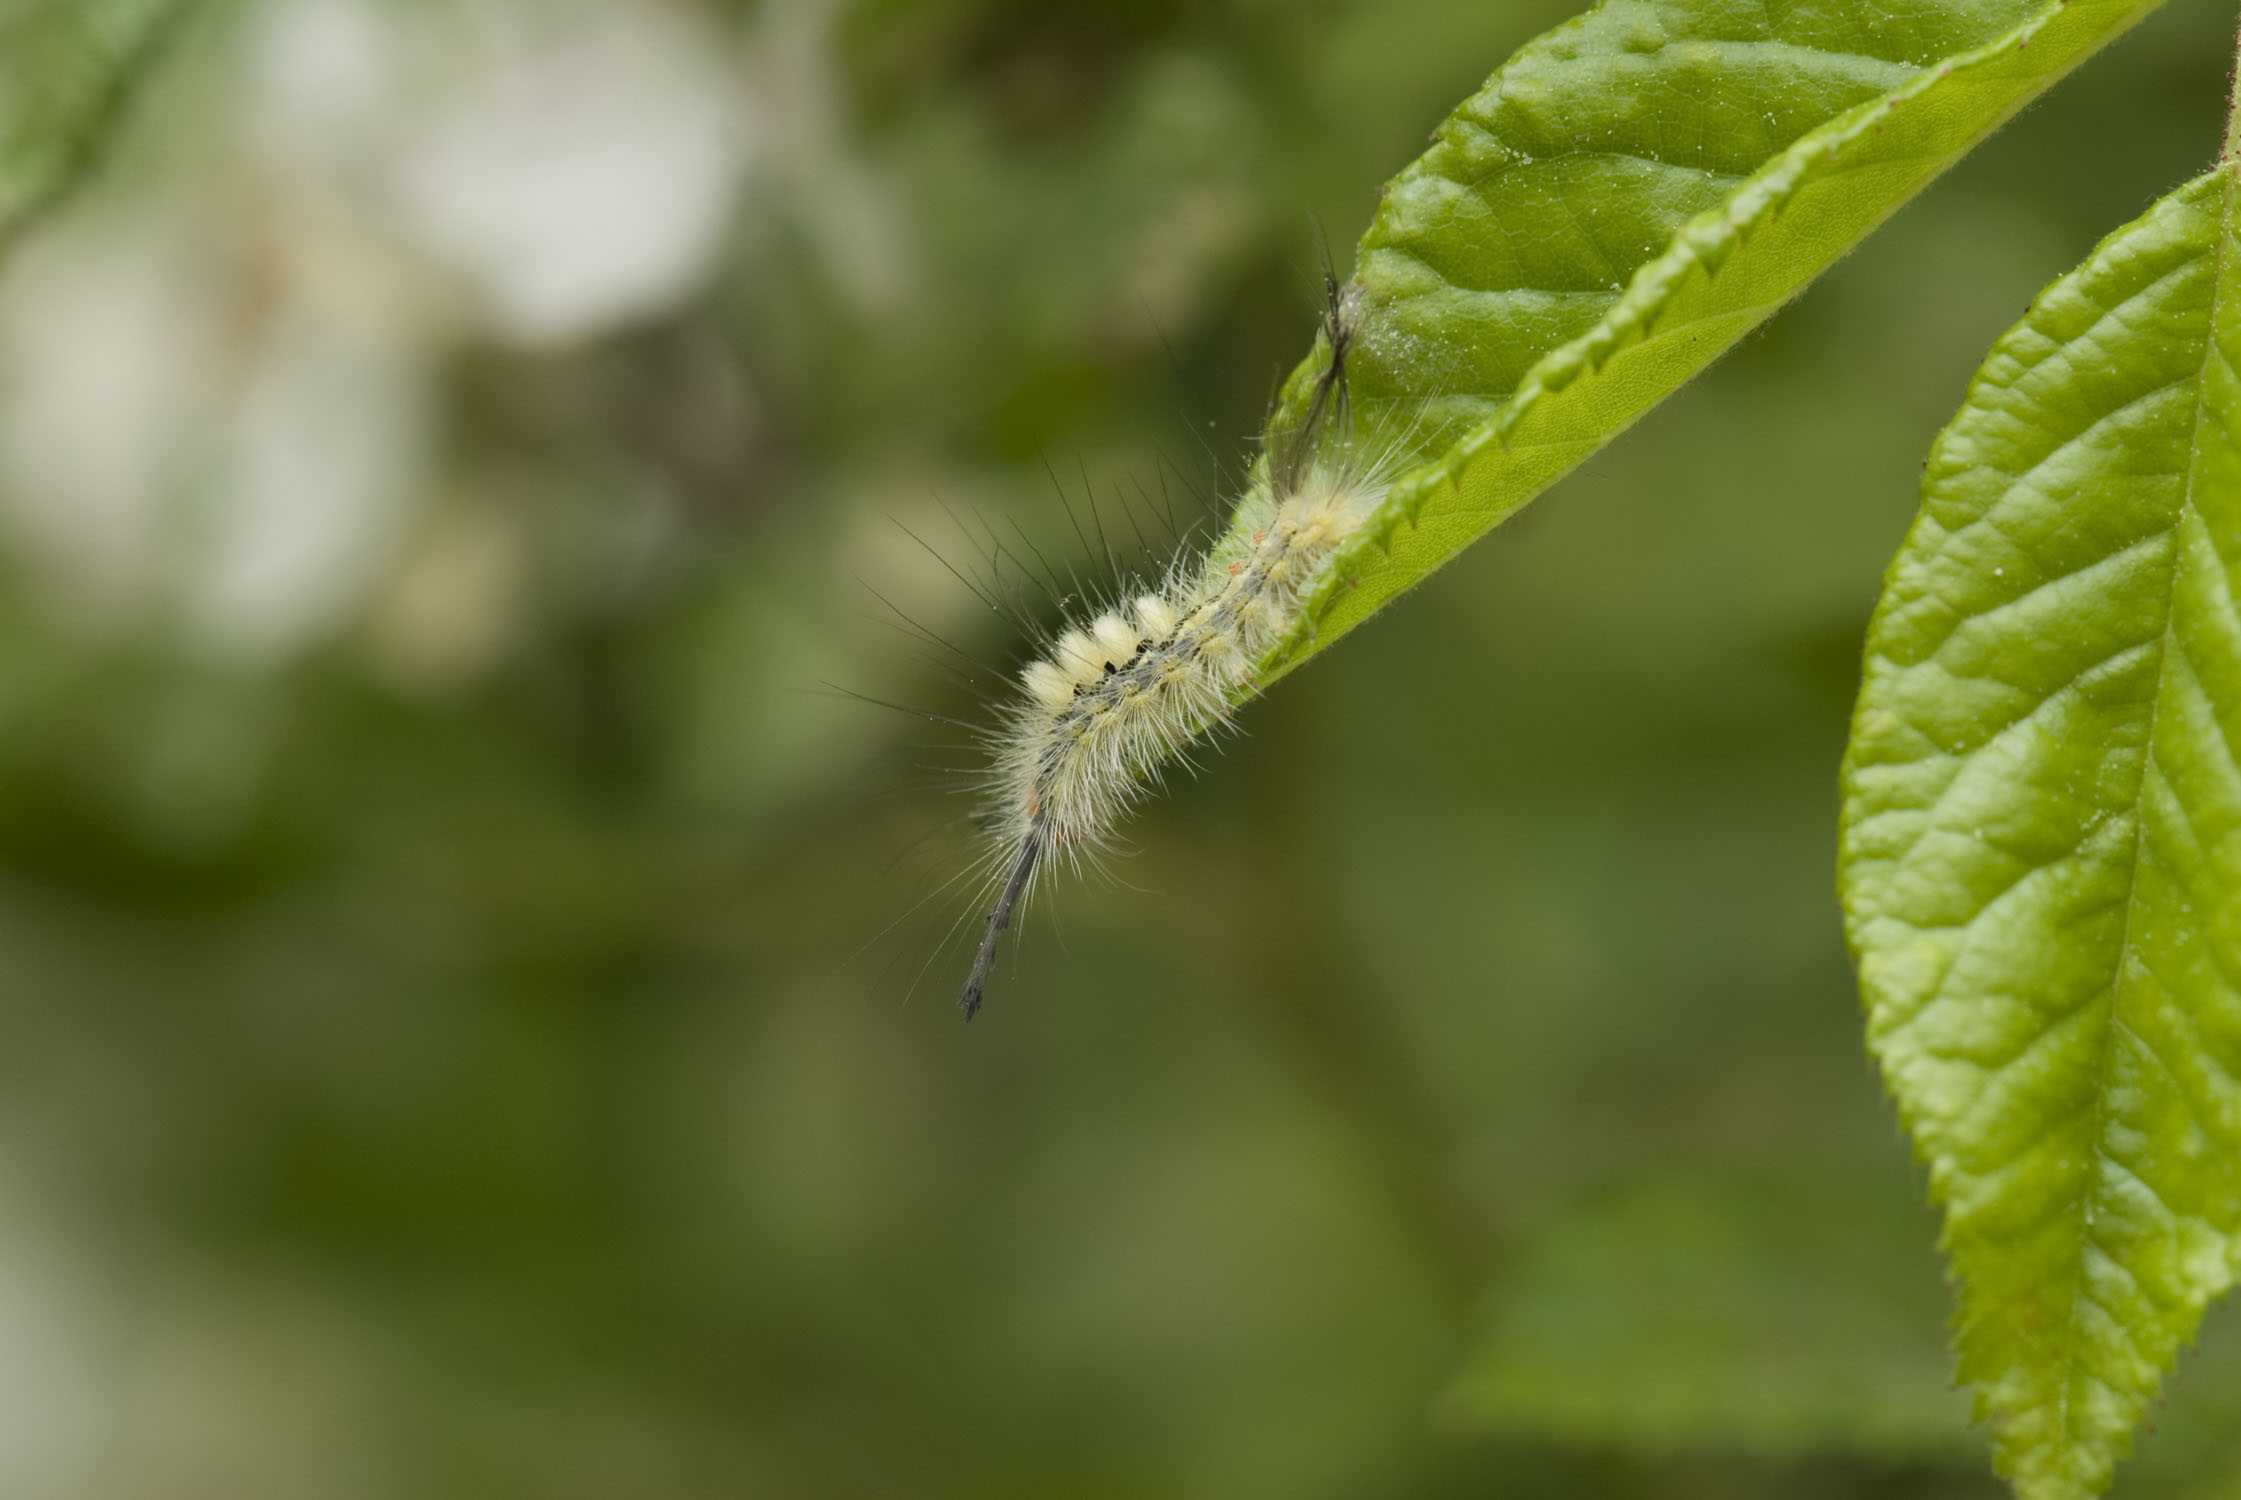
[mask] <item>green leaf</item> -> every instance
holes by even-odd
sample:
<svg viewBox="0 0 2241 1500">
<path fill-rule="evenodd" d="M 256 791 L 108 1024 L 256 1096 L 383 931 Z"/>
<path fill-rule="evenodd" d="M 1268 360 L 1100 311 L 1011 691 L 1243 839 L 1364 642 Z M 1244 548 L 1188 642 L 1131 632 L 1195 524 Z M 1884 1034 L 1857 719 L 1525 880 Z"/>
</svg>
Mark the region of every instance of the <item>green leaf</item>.
<svg viewBox="0 0 2241 1500">
<path fill-rule="evenodd" d="M 143 78 L 195 5 L 197 0 L 0 0 L 0 250 L 15 240 L 94 168 Z"/>
<path fill-rule="evenodd" d="M 1894 566 L 1873 626 L 1846 776 L 1842 885 L 1878 1057 L 1948 1212 L 1944 1243 L 1960 1285 L 1959 1367 L 1993 1426 L 1998 1466 L 2030 1500 L 2098 1494 L 2204 1307 L 2233 1283 L 2241 1221 L 2241 643 L 2241 380 L 2241 270 L 2233 230 L 2237 170 L 2230 164 L 2170 195 L 2049 290 L 1993 351 L 1928 463 L 1922 513 Z"/>
<path fill-rule="evenodd" d="M 2241 1307 L 2228 1302 L 2209 1312 L 2196 1349 L 2183 1355 L 2166 1394 L 2153 1419 L 2153 1430 L 2126 1471 L 2123 1492 L 2127 1500 L 2241 1500 L 2241 1321 Z"/>
<path fill-rule="evenodd" d="M 1837 1450 L 1896 1460 L 1948 1460 L 1967 1454 L 1966 1403 L 1952 1389 L 1940 1336 L 1943 1296 L 1926 1249 L 1931 1233 L 1905 1174 L 1790 1171 L 1663 1178 L 1579 1205 L 1530 1238 L 1501 1283 L 1484 1343 L 1446 1402 L 1450 1417 L 1466 1428 L 1594 1446 L 1718 1448 L 1780 1458 Z"/>
<path fill-rule="evenodd" d="M 1351 370 L 1357 410 L 1419 462 L 1309 596 L 1300 627 L 1271 661 L 1296 666 L 1521 507 L 1740 339 L 1963 153 L 2088 55 L 2153 9 L 2160 0 L 1923 0 L 1900 7 L 1827 0 L 1769 6 L 1758 0 L 1608 0 L 1596 9 L 1526 45 L 1441 126 L 1432 149 L 1391 182 L 1357 254 L 1361 334 Z M 1279 423 L 1298 420 L 1313 363 L 1294 373 Z"/>
</svg>

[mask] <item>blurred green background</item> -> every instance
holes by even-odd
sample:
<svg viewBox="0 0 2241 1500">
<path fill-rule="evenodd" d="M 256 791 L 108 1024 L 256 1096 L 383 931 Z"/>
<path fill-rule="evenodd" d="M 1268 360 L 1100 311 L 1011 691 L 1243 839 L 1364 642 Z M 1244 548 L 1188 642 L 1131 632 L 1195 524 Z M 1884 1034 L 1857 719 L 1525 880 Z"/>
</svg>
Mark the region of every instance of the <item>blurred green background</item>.
<svg viewBox="0 0 2241 1500">
<path fill-rule="evenodd" d="M 936 887 L 972 847 L 926 725 L 831 690 L 968 711 L 879 601 L 1000 662 L 1022 643 L 907 533 L 974 567 L 954 512 L 1084 563 L 1062 500 L 1208 491 L 1234 473 L 1315 320 L 1315 219 L 1342 248 L 1442 114 L 1568 0 L 709 0 L 230 0 L 204 7 L 150 76 L 103 170 L 0 266 L 0 1496 L 60 1500 L 414 1497 L 1994 1497 L 1948 1375 L 1934 1221 L 1868 1064 L 1831 887 L 1838 755 L 1877 577 L 1911 517 L 1916 466 L 1985 347 L 2042 284 L 2214 154 L 2232 8 L 2178 0 L 1968 161 L 1758 337 L 1533 509 L 1241 718 L 1242 735 L 1151 808 L 1115 881 L 1070 885 L 1032 918 L 971 1028 L 956 1018 Z M 2216 1313 L 2119 1496 L 2241 1497 L 2241 1327 Z"/>
</svg>

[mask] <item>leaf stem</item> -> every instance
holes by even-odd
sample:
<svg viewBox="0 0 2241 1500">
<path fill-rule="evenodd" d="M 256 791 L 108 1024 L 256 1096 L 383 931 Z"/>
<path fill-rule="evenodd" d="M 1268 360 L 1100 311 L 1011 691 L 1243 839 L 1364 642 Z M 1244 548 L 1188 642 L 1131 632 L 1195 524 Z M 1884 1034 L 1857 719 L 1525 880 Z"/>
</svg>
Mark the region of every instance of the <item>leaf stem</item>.
<svg viewBox="0 0 2241 1500">
<path fill-rule="evenodd" d="M 2231 164 L 2241 160 L 2241 34 L 2237 34 L 2234 72 L 2229 91 L 2229 113 L 2220 163 Z"/>
</svg>

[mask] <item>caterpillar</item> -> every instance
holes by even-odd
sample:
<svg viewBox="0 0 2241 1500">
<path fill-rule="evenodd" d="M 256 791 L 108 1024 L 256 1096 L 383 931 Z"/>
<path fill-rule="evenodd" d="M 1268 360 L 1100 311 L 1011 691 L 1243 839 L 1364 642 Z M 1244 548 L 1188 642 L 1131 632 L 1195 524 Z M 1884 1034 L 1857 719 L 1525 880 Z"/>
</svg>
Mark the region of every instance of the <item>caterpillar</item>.
<svg viewBox="0 0 2241 1500">
<path fill-rule="evenodd" d="M 1017 672 L 1017 693 L 984 737 L 988 763 L 982 778 L 988 902 L 971 968 L 956 997 L 967 1020 L 977 1012 L 1003 937 L 1042 873 L 1060 858 L 1075 866 L 1110 849 L 1113 828 L 1153 790 L 1163 769 L 1252 695 L 1258 662 L 1294 630 L 1305 589 L 1385 495 L 1384 464 L 1362 460 L 1350 439 L 1345 363 L 1356 333 L 1357 295 L 1327 273 L 1321 365 L 1297 417 L 1268 434 L 1264 463 L 1239 504 L 1236 525 L 1205 557 L 1181 559 L 1158 585 L 1057 632 L 1045 653 Z"/>
</svg>

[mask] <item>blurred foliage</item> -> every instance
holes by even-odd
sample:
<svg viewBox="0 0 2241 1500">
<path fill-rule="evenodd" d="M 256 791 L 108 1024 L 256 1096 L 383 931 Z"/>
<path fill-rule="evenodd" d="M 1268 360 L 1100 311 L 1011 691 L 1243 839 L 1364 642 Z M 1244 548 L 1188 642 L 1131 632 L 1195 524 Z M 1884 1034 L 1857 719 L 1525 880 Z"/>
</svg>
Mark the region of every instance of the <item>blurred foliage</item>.
<svg viewBox="0 0 2241 1500">
<path fill-rule="evenodd" d="M 1550 1223 L 1524 1246 L 1498 1287 L 1500 1311 L 1478 1360 L 1451 1400 L 1459 1421 L 1517 1432 L 1660 1448 L 1710 1443 L 1782 1455 L 1859 1450 L 1896 1459 L 1947 1460 L 1969 1452 L 1968 1401 L 1948 1387 L 1949 1360 L 1938 1330 L 1944 1299 L 1931 1256 L 1932 1224 L 1897 1174 L 1829 1172 L 1734 1174 L 1695 1181 L 1677 1172 L 1581 1205 Z"/>
<path fill-rule="evenodd" d="M 1128 5 L 236 0 L 185 32 L 97 183 L 19 248 L 0 281 L 0 1025 L 0 1494 L 308 1496 L 1993 1496 L 1969 1451 L 1764 1442 L 1763 1420 L 1696 1432 L 1512 1415 L 1490 1436 L 1431 1418 L 1484 1327 L 1551 1331 L 1599 1300 L 1534 1247 L 1582 1242 L 1618 1200 L 1723 1202 L 1802 1175 L 1832 1216 L 1854 1202 L 1896 1288 L 1926 1273 L 1903 1147 L 1867 1067 L 1830 884 L 1837 766 L 1868 606 L 1913 506 L 1914 467 L 1988 341 L 2103 231 L 2197 168 L 2217 135 L 2229 11 L 2175 3 L 1968 161 L 1789 312 L 1523 519 L 1242 718 L 1243 736 L 1147 816 L 1120 882 L 1060 891 L 971 1029 L 912 978 L 947 921 L 938 900 L 895 926 L 969 847 L 922 725 L 820 686 L 968 713 L 869 591 L 983 656 L 1019 646 L 903 529 L 976 566 L 949 512 L 1081 560 L 1065 504 L 1206 492 L 1235 467 L 1315 317 L 1313 216 L 1345 244 L 1445 109 L 1568 6 L 1444 0 Z M 1934 1298 L 1810 1293 L 1868 1271 L 1842 1227 L 1744 1211 L 1670 1261 L 1610 1257 L 1611 1275 L 1735 1288 L 1782 1270 L 1746 1326 L 1783 1330 L 1796 1380 L 1860 1378 L 1844 1346 L 1934 1347 Z M 2121 1495 L 2216 1496 L 2235 1472 L 2232 1331 L 2215 1315 Z M 1932 1370 L 1894 1357 L 1892 1401 L 1925 1410 Z M 1624 1349 L 1605 1324 L 1571 1352 Z"/>
<path fill-rule="evenodd" d="M 93 168 L 138 87 L 196 0 L 8 0 L 0 6 L 0 247 L 10 243 Z"/>
</svg>

